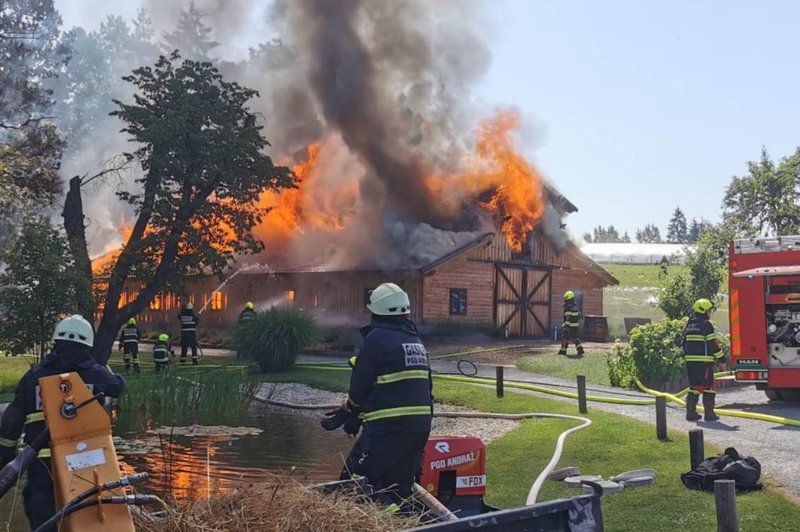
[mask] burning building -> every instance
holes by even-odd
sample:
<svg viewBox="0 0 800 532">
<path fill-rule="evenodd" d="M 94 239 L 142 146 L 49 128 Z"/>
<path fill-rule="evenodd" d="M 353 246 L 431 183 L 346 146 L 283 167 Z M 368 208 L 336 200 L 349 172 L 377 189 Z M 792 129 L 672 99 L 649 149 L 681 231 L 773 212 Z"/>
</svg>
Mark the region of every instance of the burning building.
<svg viewBox="0 0 800 532">
<path fill-rule="evenodd" d="M 262 88 L 262 98 L 253 104 L 269 119 L 264 131 L 278 162 L 294 169 L 296 188 L 263 192 L 257 200 L 265 214 L 253 232 L 266 246 L 262 254 L 240 258 L 224 280 L 210 277 L 191 280 L 182 294 L 166 293 L 155 298 L 140 320 L 147 327 L 172 325 L 180 303 L 190 301 L 203 310 L 204 327 L 230 326 L 247 300 L 259 306 L 290 305 L 312 313 L 324 324 L 364 323 L 367 293 L 381 282 L 393 281 L 407 289 L 413 302 L 412 317 L 423 326 L 452 323 L 497 327 L 511 336 L 544 337 L 561 323 L 561 294 L 567 289 L 575 291 L 585 314 L 602 314 L 602 288 L 617 281 L 569 242 L 562 219 L 577 208 L 548 184 L 522 154 L 514 139 L 522 121 L 517 111 L 479 109 L 469 91 L 488 67 L 489 54 L 480 37 L 486 33 L 482 22 L 473 27 L 464 2 L 406 0 L 401 2 L 299 0 L 276 2 L 275 18 L 285 40 L 264 46 L 246 62 L 228 66 L 225 74 L 248 86 Z M 133 290 L 123 296 L 123 302 L 135 296 Z"/>
</svg>

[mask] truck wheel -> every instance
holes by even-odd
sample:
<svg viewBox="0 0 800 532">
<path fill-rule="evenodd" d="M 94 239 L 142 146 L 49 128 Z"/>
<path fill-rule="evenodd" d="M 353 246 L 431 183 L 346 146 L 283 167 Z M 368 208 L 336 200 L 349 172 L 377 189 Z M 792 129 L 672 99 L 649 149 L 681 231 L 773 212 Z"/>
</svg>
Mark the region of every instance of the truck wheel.
<svg viewBox="0 0 800 532">
<path fill-rule="evenodd" d="M 800 389 L 796 389 L 792 388 L 793 389 L 785 389 L 781 390 L 781 395 L 783 400 L 793 402 L 800 402 Z"/>
<path fill-rule="evenodd" d="M 769 400 L 774 401 L 780 401 L 784 400 L 783 394 L 782 394 L 781 390 L 777 389 L 766 389 L 764 391 Z"/>
</svg>

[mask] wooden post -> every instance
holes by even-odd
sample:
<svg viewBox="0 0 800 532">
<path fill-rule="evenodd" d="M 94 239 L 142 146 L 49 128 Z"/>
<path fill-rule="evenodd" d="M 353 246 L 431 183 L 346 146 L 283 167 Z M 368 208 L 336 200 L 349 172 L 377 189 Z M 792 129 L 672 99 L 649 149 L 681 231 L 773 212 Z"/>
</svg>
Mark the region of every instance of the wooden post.
<svg viewBox="0 0 800 532">
<path fill-rule="evenodd" d="M 666 398 L 663 396 L 656 396 L 656 421 L 657 437 L 659 440 L 663 440 L 667 439 L 667 425 L 666 402 Z"/>
<path fill-rule="evenodd" d="M 703 429 L 693 429 L 689 431 L 690 447 L 690 461 L 691 469 L 694 470 L 704 459 L 704 454 Z"/>
<path fill-rule="evenodd" d="M 504 395 L 504 381 L 503 383 L 504 375 L 504 366 L 496 366 L 496 394 L 498 398 L 502 398 Z"/>
<path fill-rule="evenodd" d="M 586 392 L 586 377 L 582 375 L 577 375 L 577 386 L 578 394 L 579 412 L 585 415 L 588 411 L 587 407 Z"/>
<path fill-rule="evenodd" d="M 715 480 L 714 486 L 718 532 L 739 532 L 739 525 L 736 504 L 736 498 L 735 481 L 730 479 L 724 480 Z"/>
</svg>

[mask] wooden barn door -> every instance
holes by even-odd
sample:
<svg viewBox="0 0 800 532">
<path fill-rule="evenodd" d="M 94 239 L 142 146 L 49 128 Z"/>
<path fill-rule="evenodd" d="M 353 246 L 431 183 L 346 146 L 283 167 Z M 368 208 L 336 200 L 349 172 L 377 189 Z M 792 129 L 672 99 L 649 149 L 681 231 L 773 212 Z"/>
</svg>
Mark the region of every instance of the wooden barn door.
<svg viewBox="0 0 800 532">
<path fill-rule="evenodd" d="M 507 330 L 509 336 L 520 337 L 549 337 L 551 288 L 552 278 L 550 269 L 536 269 L 524 266 L 497 264 L 496 269 L 495 292 L 495 325 L 502 330 Z"/>
</svg>

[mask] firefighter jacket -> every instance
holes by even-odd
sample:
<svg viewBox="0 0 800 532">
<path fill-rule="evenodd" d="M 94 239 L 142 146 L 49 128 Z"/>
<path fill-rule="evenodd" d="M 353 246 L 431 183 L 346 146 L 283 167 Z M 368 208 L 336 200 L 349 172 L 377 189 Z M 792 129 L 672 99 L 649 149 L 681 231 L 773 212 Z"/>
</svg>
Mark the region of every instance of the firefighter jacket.
<svg viewBox="0 0 800 532">
<path fill-rule="evenodd" d="M 353 368 L 348 395 L 350 405 L 358 411 L 364 423 L 387 424 L 416 431 L 430 430 L 432 411 L 432 384 L 426 350 L 420 340 L 415 326 L 410 320 L 403 318 L 382 318 L 374 317 L 370 326 L 362 328 L 361 332 L 364 337 L 364 345 Z"/>
<path fill-rule="evenodd" d="M 723 353 L 714 328 L 707 315 L 695 313 L 688 321 L 684 330 L 683 349 L 685 361 L 690 362 L 713 363 L 718 359 L 722 357 Z"/>
<path fill-rule="evenodd" d="M 169 355 L 173 352 L 172 347 L 169 341 L 163 341 L 159 340 L 154 344 L 153 351 L 153 358 L 155 362 L 169 362 Z"/>
<path fill-rule="evenodd" d="M 141 334 L 140 329 L 135 325 L 130 325 L 130 324 L 123 327 L 120 334 L 119 342 L 120 346 L 128 345 L 133 344 L 138 344 Z"/>
<path fill-rule="evenodd" d="M 77 372 L 82 379 L 94 394 L 103 393 L 110 397 L 119 397 L 126 387 L 124 378 L 111 372 L 108 368 L 99 364 L 91 357 L 90 349 L 72 342 L 57 342 L 54 352 L 43 359 L 41 363 L 27 372 L 20 381 L 17 387 L 14 400 L 7 408 L 0 423 L 0 467 L 12 459 L 16 453 L 17 441 L 24 429 L 26 444 L 32 442 L 45 428 L 44 416 L 39 389 L 39 378 L 70 372 Z M 39 453 L 39 458 L 50 458 L 50 448 L 44 448 Z"/>
<path fill-rule="evenodd" d="M 246 308 L 240 312 L 240 314 L 238 319 L 238 323 L 241 324 L 249 320 L 254 318 L 256 316 L 256 312 L 254 309 Z"/>
<path fill-rule="evenodd" d="M 579 325 L 580 313 L 577 303 L 573 300 L 565 301 L 563 314 L 564 320 L 564 326 L 570 328 L 574 331 L 578 330 Z"/>
<path fill-rule="evenodd" d="M 181 335 L 191 335 L 195 334 L 200 320 L 193 310 L 183 309 L 178 316 L 181 326 Z"/>
</svg>

